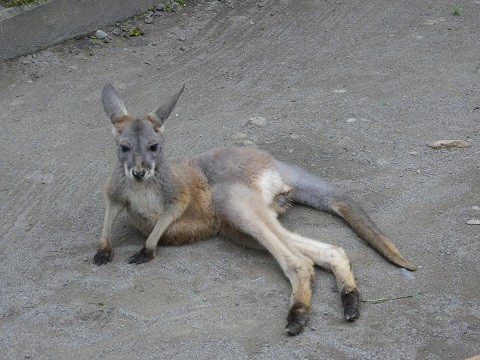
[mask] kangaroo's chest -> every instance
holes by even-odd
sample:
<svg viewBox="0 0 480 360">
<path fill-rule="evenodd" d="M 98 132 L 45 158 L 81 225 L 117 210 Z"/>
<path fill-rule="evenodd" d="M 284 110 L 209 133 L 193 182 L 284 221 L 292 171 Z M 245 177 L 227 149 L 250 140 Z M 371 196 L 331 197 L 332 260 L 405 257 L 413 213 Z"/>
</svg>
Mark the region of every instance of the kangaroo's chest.
<svg viewBox="0 0 480 360">
<path fill-rule="evenodd" d="M 153 186 L 152 185 L 139 183 L 140 184 L 135 184 L 130 187 L 127 193 L 127 201 L 126 208 L 136 227 L 145 234 L 149 234 L 164 211 L 163 200 L 160 191 Z"/>
</svg>

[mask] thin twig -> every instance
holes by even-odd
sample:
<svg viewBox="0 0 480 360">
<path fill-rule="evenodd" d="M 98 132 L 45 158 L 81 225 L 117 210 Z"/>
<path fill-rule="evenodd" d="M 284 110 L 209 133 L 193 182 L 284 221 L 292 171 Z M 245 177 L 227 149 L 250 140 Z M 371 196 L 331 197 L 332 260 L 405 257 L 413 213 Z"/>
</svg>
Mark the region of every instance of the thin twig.
<svg viewBox="0 0 480 360">
<path fill-rule="evenodd" d="M 411 298 L 422 295 L 422 293 L 416 293 L 418 294 L 414 294 L 403 296 L 393 297 L 385 298 L 369 299 L 365 300 L 361 300 L 362 302 L 369 303 L 382 303 L 388 301 L 402 299 Z"/>
</svg>

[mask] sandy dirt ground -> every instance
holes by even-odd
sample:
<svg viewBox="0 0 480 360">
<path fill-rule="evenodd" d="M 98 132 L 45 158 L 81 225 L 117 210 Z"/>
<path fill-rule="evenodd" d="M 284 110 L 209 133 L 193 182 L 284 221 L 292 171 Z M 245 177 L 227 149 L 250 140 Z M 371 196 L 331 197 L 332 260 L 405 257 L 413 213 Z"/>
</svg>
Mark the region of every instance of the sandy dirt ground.
<svg viewBox="0 0 480 360">
<path fill-rule="evenodd" d="M 480 125 L 480 5 L 478 1 L 320 1 L 203 1 L 189 1 L 179 12 L 158 14 L 151 25 L 140 19 L 120 24 L 126 31 L 139 24 L 145 35 L 132 38 L 112 35 L 110 44 L 82 37 L 0 65 L 0 227 L 0 359 L 463 359 L 480 354 L 480 296 L 479 225 L 467 225 L 468 220 L 480 219 L 479 177 Z M 381 258 L 336 217 L 296 207 L 281 219 L 290 230 L 346 248 L 364 300 L 410 296 L 378 303 L 362 302 L 361 316 L 355 323 L 344 322 L 340 300 L 332 274 L 318 268 L 314 278 L 311 319 L 303 334 L 290 338 L 284 331 L 291 287 L 273 258 L 266 253 L 244 249 L 219 237 L 190 246 L 159 248 L 157 259 L 145 265 L 129 265 L 126 260 L 143 245 L 144 238 L 124 215 L 116 223 L 113 238 L 116 254 L 112 263 L 98 268 L 92 262 L 103 222 L 102 188 L 116 160 L 111 125 L 99 101 L 102 86 L 111 81 L 121 92 L 131 113 L 140 114 L 152 111 L 185 83 L 187 89 L 167 124 L 167 150 L 172 158 L 184 158 L 216 146 L 238 143 L 267 149 L 280 159 L 295 163 L 329 180 L 361 202 L 381 228 L 390 235 L 402 253 L 420 267 L 417 272 L 404 272 Z M 462 139 L 472 144 L 471 148 L 431 149 L 425 144 L 441 139 Z M 262 126 L 246 125 L 254 117 L 266 118 Z M 118 26 L 103 29 L 119 34 Z M 453 15 L 455 5 L 464 13 Z"/>
</svg>

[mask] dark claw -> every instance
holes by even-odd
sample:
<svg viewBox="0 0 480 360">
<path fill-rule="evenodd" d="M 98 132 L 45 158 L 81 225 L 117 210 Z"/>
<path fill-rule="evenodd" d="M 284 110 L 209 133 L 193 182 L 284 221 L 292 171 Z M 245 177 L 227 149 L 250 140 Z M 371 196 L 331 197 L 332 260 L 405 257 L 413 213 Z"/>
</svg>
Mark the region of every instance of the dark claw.
<svg viewBox="0 0 480 360">
<path fill-rule="evenodd" d="M 144 246 L 141 250 L 130 257 L 128 262 L 131 264 L 139 264 L 146 263 L 150 261 L 154 258 L 154 251 L 148 251 Z"/>
<path fill-rule="evenodd" d="M 347 321 L 353 321 L 359 317 L 359 307 L 360 297 L 358 287 L 348 292 L 343 289 L 341 293 L 342 304 L 344 308 L 344 316 Z"/>
<path fill-rule="evenodd" d="M 287 318 L 288 322 L 285 331 L 291 336 L 297 335 L 302 331 L 305 326 L 307 322 L 309 317 L 308 313 L 308 309 L 306 305 L 301 303 L 299 304 L 294 304 L 291 308 L 289 314 Z"/>
<path fill-rule="evenodd" d="M 111 249 L 99 249 L 95 255 L 94 254 L 93 262 L 98 266 L 107 264 L 107 263 L 111 262 L 113 255 Z"/>
</svg>

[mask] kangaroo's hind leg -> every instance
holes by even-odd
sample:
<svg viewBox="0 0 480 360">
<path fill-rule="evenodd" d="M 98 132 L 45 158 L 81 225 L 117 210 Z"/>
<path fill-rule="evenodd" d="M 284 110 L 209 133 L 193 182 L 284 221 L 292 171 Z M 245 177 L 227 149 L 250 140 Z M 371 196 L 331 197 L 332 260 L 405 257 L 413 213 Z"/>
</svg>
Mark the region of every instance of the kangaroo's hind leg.
<svg viewBox="0 0 480 360">
<path fill-rule="evenodd" d="M 288 242 L 277 229 L 281 226 L 277 219 L 274 211 L 261 201 L 255 191 L 242 184 L 235 184 L 218 187 L 214 192 L 214 200 L 218 214 L 229 227 L 254 238 L 275 257 L 292 286 L 292 291 L 290 303 L 290 308 L 286 330 L 291 335 L 295 335 L 301 332 L 307 322 L 310 309 L 311 283 L 314 273 L 312 261 L 294 248 L 288 245 Z"/>
<path fill-rule="evenodd" d="M 309 257 L 318 266 L 330 271 L 334 274 L 341 297 L 342 302 L 344 309 L 344 316 L 346 320 L 351 321 L 355 320 L 359 315 L 359 291 L 356 285 L 354 276 L 351 270 L 349 260 L 343 248 L 333 245 L 324 243 L 311 239 L 302 236 L 284 229 L 285 235 L 293 246 L 304 255 Z"/>
<path fill-rule="evenodd" d="M 334 214 L 345 220 L 355 232 L 373 248 L 388 260 L 397 265 L 412 271 L 416 270 L 416 266 L 402 256 L 402 255 L 390 239 L 377 226 L 361 206 L 323 180 L 309 173 L 298 167 L 278 161 L 275 162 L 277 168 L 285 182 L 290 185 L 293 189 L 291 198 L 293 202 L 309 206 L 316 209 Z"/>
</svg>

